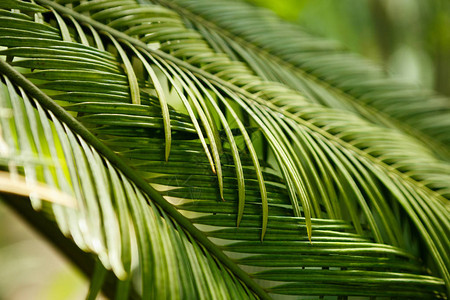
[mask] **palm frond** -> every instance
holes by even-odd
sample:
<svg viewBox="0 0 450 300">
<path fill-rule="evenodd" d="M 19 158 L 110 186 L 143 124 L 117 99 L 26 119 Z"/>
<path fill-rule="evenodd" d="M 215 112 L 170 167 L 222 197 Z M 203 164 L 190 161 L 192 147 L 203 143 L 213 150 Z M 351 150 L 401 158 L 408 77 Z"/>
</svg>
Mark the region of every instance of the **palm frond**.
<svg viewBox="0 0 450 300">
<path fill-rule="evenodd" d="M 215 52 L 197 31 L 186 29 L 178 13 L 157 5 L 139 4 L 134 1 L 101 1 L 71 2 L 65 8 L 50 1 L 38 0 L 54 9 L 43 14 L 1 10 L 0 46 L 7 59 L 1 72 L 15 65 L 28 78 L 16 83 L 6 72 L 2 80 L 8 88 L 5 107 L 25 116 L 2 120 L 9 147 L 21 153 L 55 161 L 55 166 L 38 169 L 25 163 L 20 171 L 33 180 L 42 181 L 75 197 L 81 208 L 80 212 L 53 205 L 53 213 L 61 230 L 72 237 L 82 249 L 94 251 L 106 268 L 111 268 L 120 279 L 131 272 L 131 252 L 123 256 L 135 236 L 143 285 L 143 297 L 239 298 L 265 295 L 347 295 L 421 297 L 445 297 L 445 285 L 448 281 L 448 212 L 449 180 L 448 164 L 437 159 L 431 151 L 406 134 L 367 122 L 356 114 L 315 104 L 298 92 L 256 76 L 244 65 Z M 50 96 L 51 107 L 41 107 L 31 89 Z M 409 245 L 418 233 L 425 248 Z M 270 146 L 268 154 L 258 144 L 258 138 Z M 164 195 L 185 217 L 177 213 L 160 195 Z M 67 120 L 67 111 L 81 123 Z M 419 258 L 433 260 L 426 266 Z M 27 110 L 15 105 L 22 100 Z M 29 126 L 19 130 L 22 121 Z M 401 226 L 412 226 L 408 233 Z M 147 186 L 152 184 L 160 194 Z M 35 207 L 42 205 L 36 198 Z"/>
<path fill-rule="evenodd" d="M 374 123 L 402 130 L 421 140 L 426 144 L 432 144 L 436 151 L 442 158 L 449 159 L 450 136 L 448 132 L 450 125 L 446 120 L 450 120 L 450 108 L 448 99 L 431 91 L 404 82 L 397 78 L 387 77 L 380 68 L 356 55 L 346 52 L 342 46 L 335 42 L 317 38 L 307 33 L 299 27 L 282 21 L 269 11 L 255 7 L 241 1 L 203 1 L 181 0 L 176 1 L 154 0 L 153 2 L 173 9 L 181 15 L 186 26 L 195 29 L 216 52 L 225 54 L 237 61 L 245 62 L 257 75 L 266 80 L 279 82 L 303 93 L 310 100 L 327 106 L 351 111 Z"/>
<path fill-rule="evenodd" d="M 238 280 L 219 264 L 186 232 L 175 221 L 169 217 L 116 168 L 78 135 L 72 132 L 66 124 L 60 122 L 51 111 L 47 111 L 21 88 L 16 89 L 7 77 L 2 77 L 2 110 L 11 110 L 15 118 L 2 118 L 2 131 L 8 151 L 12 154 L 20 156 L 27 155 L 50 163 L 31 164 L 27 163 L 19 164 L 14 159 L 10 159 L 9 173 L 24 173 L 28 182 L 23 185 L 33 187 L 29 182 L 42 182 L 65 193 L 69 199 L 76 199 L 76 208 L 55 203 L 46 205 L 40 202 L 39 190 L 34 190 L 30 195 L 36 209 L 43 210 L 54 218 L 65 235 L 71 237 L 82 250 L 95 253 L 106 268 L 111 269 L 120 280 L 131 281 L 132 264 L 138 263 L 142 274 L 142 297 L 168 297 L 183 298 L 185 294 L 189 297 L 255 297 Z M 33 134 L 18 134 L 18 141 L 13 137 L 21 131 Z M 194 272 L 199 266 L 204 272 Z M 173 249 L 168 252 L 161 249 Z M 19 114 L 27 117 L 19 118 Z M 137 248 L 137 253 L 131 251 Z M 215 279 L 209 280 L 212 275 Z"/>
</svg>

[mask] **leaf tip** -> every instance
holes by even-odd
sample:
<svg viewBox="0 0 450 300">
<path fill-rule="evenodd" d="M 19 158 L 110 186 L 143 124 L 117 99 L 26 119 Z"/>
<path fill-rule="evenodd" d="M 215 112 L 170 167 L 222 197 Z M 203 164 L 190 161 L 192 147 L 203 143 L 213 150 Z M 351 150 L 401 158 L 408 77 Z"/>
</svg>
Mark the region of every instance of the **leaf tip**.
<svg viewBox="0 0 450 300">
<path fill-rule="evenodd" d="M 168 161 L 170 154 L 171 146 L 170 148 L 171 144 L 170 146 L 170 141 L 167 141 L 166 139 L 165 155 L 165 162 L 169 162 Z"/>
<path fill-rule="evenodd" d="M 308 239 L 310 243 L 311 245 L 312 243 L 312 239 L 311 241 L 312 235 L 311 224 L 308 224 L 307 227 L 307 231 Z"/>
<path fill-rule="evenodd" d="M 266 228 L 263 228 L 261 234 L 261 242 L 265 241 L 264 240 L 264 239 L 266 232 Z"/>
<path fill-rule="evenodd" d="M 236 226 L 238 228 L 239 228 L 241 220 L 242 220 L 242 215 L 238 213 L 237 221 Z"/>
</svg>

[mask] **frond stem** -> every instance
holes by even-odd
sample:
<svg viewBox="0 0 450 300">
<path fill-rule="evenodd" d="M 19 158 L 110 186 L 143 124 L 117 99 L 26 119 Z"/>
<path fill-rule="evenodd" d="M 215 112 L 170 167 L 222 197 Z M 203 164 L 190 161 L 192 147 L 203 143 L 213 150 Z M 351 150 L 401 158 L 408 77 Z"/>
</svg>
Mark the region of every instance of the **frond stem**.
<svg viewBox="0 0 450 300">
<path fill-rule="evenodd" d="M 300 124 L 314 131 L 348 149 L 380 166 L 384 169 L 395 174 L 404 180 L 423 190 L 427 193 L 432 195 L 445 204 L 448 200 L 436 192 L 430 189 L 426 186 L 375 157 L 333 135 L 308 121 L 300 118 L 261 98 L 251 93 L 246 90 L 192 65 L 160 50 L 149 48 L 146 43 L 131 37 L 119 31 L 104 24 L 94 20 L 89 17 L 76 12 L 49 0 L 36 0 L 36 2 L 49 6 L 62 13 L 73 17 L 79 21 L 89 24 L 100 31 L 104 31 L 109 33 L 115 37 L 129 42 L 134 45 L 143 49 L 148 52 L 174 63 L 213 82 L 218 86 L 225 87 L 247 98 L 272 109 L 296 121 Z"/>
<path fill-rule="evenodd" d="M 414 136 L 426 145 L 434 145 L 430 147 L 437 151 L 442 156 L 446 158 L 450 158 L 450 152 L 445 145 L 438 141 L 433 139 L 426 134 L 406 123 L 399 121 L 388 114 L 372 106 L 360 101 L 354 96 L 345 92 L 338 87 L 327 82 L 289 62 L 250 42 L 217 25 L 212 22 L 192 13 L 188 10 L 180 6 L 175 3 L 164 0 L 151 0 L 154 2 L 174 10 L 191 19 L 207 27 L 211 28 L 216 32 L 256 52 L 260 55 L 274 62 L 287 68 L 293 72 L 305 77 L 340 96 L 348 103 L 360 112 L 378 115 L 385 125 L 389 127 L 393 127 L 386 124 L 393 124 L 405 132 Z"/>
<path fill-rule="evenodd" d="M 199 230 L 173 206 L 168 202 L 152 187 L 142 178 L 118 156 L 98 139 L 78 121 L 74 117 L 68 113 L 52 99 L 16 70 L 10 65 L 2 59 L 0 59 L 0 73 L 4 74 L 13 82 L 24 89 L 29 95 L 35 99 L 45 108 L 52 112 L 59 120 L 63 122 L 72 130 L 80 136 L 93 147 L 112 164 L 139 187 L 144 192 L 172 218 L 188 232 L 214 256 L 246 285 L 257 295 L 262 299 L 270 299 L 266 292 L 245 272 L 229 258 Z M 47 3 L 49 1 L 39 1 Z M 52 5 L 58 5 L 53 2 Z M 58 10 L 59 6 L 54 8 Z M 60 12 L 66 13 L 64 10 Z"/>
</svg>

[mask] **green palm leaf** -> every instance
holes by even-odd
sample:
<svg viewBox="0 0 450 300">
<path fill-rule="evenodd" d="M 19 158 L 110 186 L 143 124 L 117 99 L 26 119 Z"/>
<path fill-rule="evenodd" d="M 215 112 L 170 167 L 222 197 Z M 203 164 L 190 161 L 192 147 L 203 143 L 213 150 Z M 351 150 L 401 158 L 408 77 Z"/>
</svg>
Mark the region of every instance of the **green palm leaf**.
<svg viewBox="0 0 450 300">
<path fill-rule="evenodd" d="M 449 159 L 449 144 L 448 123 L 450 111 L 448 100 L 444 97 L 403 82 L 399 79 L 387 77 L 381 69 L 353 54 L 347 52 L 338 43 L 317 38 L 305 32 L 300 27 L 280 21 L 274 14 L 263 9 L 259 9 L 240 1 L 203 1 L 181 0 L 176 1 L 156 0 L 154 2 L 173 9 L 189 20 L 185 25 L 195 28 L 209 44 L 219 53 L 225 53 L 235 60 L 245 62 L 256 74 L 267 80 L 280 82 L 307 95 L 310 100 L 331 107 L 352 111 L 375 123 L 402 130 L 418 138 L 427 144 L 432 143 L 434 150 L 444 158 Z"/>
<path fill-rule="evenodd" d="M 62 190 L 68 199 L 76 199 L 76 203 L 66 207 L 60 204 L 44 205 L 40 200 L 39 190 L 34 190 L 30 195 L 35 208 L 44 211 L 53 217 L 64 234 L 71 237 L 81 250 L 95 253 L 106 268 L 111 269 L 119 279 L 129 281 L 133 262 L 138 262 L 142 273 L 143 297 L 166 297 L 183 298 L 185 294 L 189 297 L 220 297 L 231 298 L 237 295 L 241 297 L 253 297 L 237 280 L 224 269 L 199 245 L 170 218 L 117 169 L 79 136 L 73 133 L 66 124 L 59 122 L 51 111 L 47 111 L 20 88 L 20 96 L 8 78 L 3 76 L 2 95 L 2 109 L 12 110 L 15 118 L 3 119 L 2 131 L 8 149 L 14 157 L 10 159 L 9 171 L 12 175 L 24 172 L 28 181 L 43 182 L 54 188 Z M 36 159 L 36 163 L 21 163 L 15 160 L 16 156 L 30 156 Z M 14 141 L 13 135 L 21 131 L 31 132 L 31 135 L 21 135 L 19 141 Z M 200 266 L 204 272 L 193 273 Z M 162 252 L 162 249 L 172 249 L 174 252 Z M 137 254 L 132 251 L 136 246 L 138 250 Z M 42 144 L 44 140 L 49 144 Z"/>
<path fill-rule="evenodd" d="M 102 267 L 112 270 L 117 278 L 128 281 L 137 270 L 131 262 L 139 262 L 143 298 L 225 298 L 234 299 L 275 295 L 345 295 L 423 297 L 444 297 L 448 281 L 448 225 L 449 167 L 416 139 L 399 131 L 370 123 L 351 112 L 323 107 L 284 85 L 256 76 L 247 66 L 215 51 L 203 38 L 206 31 L 187 29 L 178 13 L 157 5 L 141 4 L 134 1 L 99 1 L 73 2 L 64 7 L 50 1 L 38 0 L 39 4 L 52 6 L 52 11 L 16 0 L 7 9 L 21 7 L 21 12 L 1 10 L 0 46 L 7 62 L 1 62 L 3 89 L 3 108 L 13 112 L 14 118 L 2 117 L 2 134 L 9 149 L 21 157 L 32 157 L 41 163 L 33 164 L 2 154 L 11 174 L 21 173 L 32 182 L 43 182 L 77 199 L 77 208 L 43 204 L 38 197 L 31 197 L 34 208 L 46 210 L 66 235 L 71 237 L 82 250 L 95 252 L 102 265 L 93 279 L 102 279 Z M 421 239 L 421 248 L 410 243 L 417 233 Z M 92 280 L 93 296 L 102 283 Z M 27 78 L 20 76 L 11 66 L 21 71 Z M 432 259 L 426 266 L 420 259 Z M 243 47 L 240 54 L 253 51 Z M 412 227 L 404 233 L 402 226 Z"/>
</svg>

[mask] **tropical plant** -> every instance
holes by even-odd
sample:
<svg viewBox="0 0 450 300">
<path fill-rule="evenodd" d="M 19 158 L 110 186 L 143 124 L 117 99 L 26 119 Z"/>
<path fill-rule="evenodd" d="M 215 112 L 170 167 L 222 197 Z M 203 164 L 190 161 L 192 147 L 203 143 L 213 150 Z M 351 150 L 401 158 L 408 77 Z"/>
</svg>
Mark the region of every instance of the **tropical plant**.
<svg viewBox="0 0 450 300">
<path fill-rule="evenodd" d="M 238 1 L 196 0 L 57 0 L 1 0 L 0 7 L 1 140 L 0 144 L 2 171 L 0 178 L 2 198 L 52 241 L 91 278 L 90 300 L 101 290 L 111 298 L 176 299 L 289 299 L 294 296 L 350 296 L 424 298 L 447 298 L 450 286 L 449 267 L 450 109 L 448 99 L 386 76 L 379 68 L 348 52 L 335 43 L 312 37 L 296 26 L 282 22 L 270 13 Z"/>
</svg>

